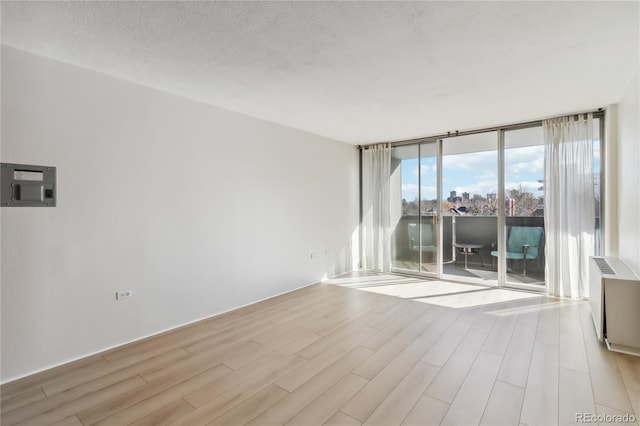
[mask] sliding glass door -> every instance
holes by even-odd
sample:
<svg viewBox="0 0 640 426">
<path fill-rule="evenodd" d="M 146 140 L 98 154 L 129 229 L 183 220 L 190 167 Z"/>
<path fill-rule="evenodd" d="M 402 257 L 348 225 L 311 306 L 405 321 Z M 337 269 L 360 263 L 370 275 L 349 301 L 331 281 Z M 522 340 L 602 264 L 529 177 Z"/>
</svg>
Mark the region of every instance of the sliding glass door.
<svg viewBox="0 0 640 426">
<path fill-rule="evenodd" d="M 391 242 L 392 270 L 478 284 L 536 288 L 544 289 L 544 234 L 543 203 L 544 148 L 542 136 L 542 127 L 534 127 L 500 132 L 492 131 L 444 138 L 427 142 L 392 147 L 391 162 Z"/>
<path fill-rule="evenodd" d="M 391 248 L 392 270 L 437 276 L 439 263 L 437 221 L 437 161 L 436 142 L 393 147 L 391 154 L 391 166 L 390 187 L 391 209 L 390 213 L 391 225 Z"/>
<path fill-rule="evenodd" d="M 443 274 L 445 278 L 492 285 L 496 285 L 498 277 L 497 266 L 498 218 L 499 210 L 498 153 L 497 132 L 488 132 L 442 139 L 442 199 L 441 203 L 443 219 Z"/>
<path fill-rule="evenodd" d="M 505 218 L 504 222 L 505 252 L 505 286 L 522 287 L 526 285 L 545 286 L 545 243 L 544 220 L 544 159 L 545 151 L 542 127 L 526 128 L 506 131 L 504 137 L 504 174 L 505 178 L 504 193 Z"/>
</svg>

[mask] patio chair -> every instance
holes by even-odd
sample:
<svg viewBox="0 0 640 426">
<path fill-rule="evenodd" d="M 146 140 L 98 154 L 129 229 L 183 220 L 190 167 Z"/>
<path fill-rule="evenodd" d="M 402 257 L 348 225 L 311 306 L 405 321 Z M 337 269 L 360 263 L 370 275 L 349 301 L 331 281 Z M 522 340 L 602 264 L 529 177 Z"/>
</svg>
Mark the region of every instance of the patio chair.
<svg viewBox="0 0 640 426">
<path fill-rule="evenodd" d="M 408 223 L 408 232 L 410 248 L 413 252 L 431 253 L 432 261 L 437 250 L 435 239 L 434 228 L 431 223 L 423 223 L 421 226 L 422 239 L 420 244 L 418 243 L 419 239 L 418 227 L 417 223 Z"/>
<path fill-rule="evenodd" d="M 527 260 L 537 259 L 539 252 L 539 248 L 541 237 L 544 231 L 542 227 L 513 226 L 510 231 L 507 243 L 507 251 L 506 256 L 507 260 L 523 260 L 523 276 L 526 276 L 526 268 Z M 498 257 L 498 251 L 496 250 L 491 252 L 493 258 Z"/>
</svg>

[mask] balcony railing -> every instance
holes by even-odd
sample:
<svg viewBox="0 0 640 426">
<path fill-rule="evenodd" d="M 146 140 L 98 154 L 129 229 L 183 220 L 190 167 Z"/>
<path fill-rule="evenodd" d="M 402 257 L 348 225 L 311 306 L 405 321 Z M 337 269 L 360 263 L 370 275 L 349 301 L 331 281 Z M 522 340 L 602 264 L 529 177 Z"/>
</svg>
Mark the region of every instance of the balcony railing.
<svg viewBox="0 0 640 426">
<path fill-rule="evenodd" d="M 492 251 L 497 251 L 498 231 L 498 216 L 442 216 L 443 272 L 447 274 L 478 278 L 488 280 L 497 280 L 497 257 L 492 256 Z M 435 271 L 435 256 L 430 253 L 423 254 L 421 262 L 415 245 L 412 245 L 409 233 L 409 224 L 418 224 L 418 216 L 403 216 L 396 225 L 392 235 L 392 265 L 395 269 L 414 271 Z M 544 285 L 545 258 L 544 253 L 544 232 L 540 238 L 537 256 L 533 259 L 526 259 L 526 274 L 524 261 L 517 259 L 507 261 L 507 281 L 511 282 Z M 507 234 L 512 226 L 527 227 L 539 227 L 544 229 L 544 217 L 528 216 L 524 217 L 506 217 Z M 467 243 L 477 247 L 467 250 L 465 269 L 465 249 L 453 246 L 454 242 L 459 243 Z M 422 223 L 433 223 L 433 218 L 428 216 L 422 216 Z"/>
</svg>

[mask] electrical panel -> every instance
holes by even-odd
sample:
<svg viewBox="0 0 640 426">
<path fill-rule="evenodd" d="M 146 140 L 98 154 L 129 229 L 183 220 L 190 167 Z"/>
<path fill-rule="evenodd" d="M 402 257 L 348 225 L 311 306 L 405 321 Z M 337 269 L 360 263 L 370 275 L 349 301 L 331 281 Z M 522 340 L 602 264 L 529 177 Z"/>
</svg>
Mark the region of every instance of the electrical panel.
<svg viewBox="0 0 640 426">
<path fill-rule="evenodd" d="M 4 163 L 0 163 L 1 177 L 1 191 L 0 202 L 3 207 L 56 207 L 56 168 L 54 167 Z"/>
</svg>

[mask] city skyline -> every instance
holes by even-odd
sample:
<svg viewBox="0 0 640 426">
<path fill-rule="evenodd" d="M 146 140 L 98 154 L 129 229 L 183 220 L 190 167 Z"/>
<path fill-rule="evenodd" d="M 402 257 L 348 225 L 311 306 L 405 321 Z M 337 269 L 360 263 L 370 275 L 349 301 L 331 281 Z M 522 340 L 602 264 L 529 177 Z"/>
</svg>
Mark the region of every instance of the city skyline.
<svg viewBox="0 0 640 426">
<path fill-rule="evenodd" d="M 498 178 L 497 174 L 498 166 L 497 151 L 478 152 L 450 155 L 444 155 L 442 160 L 443 166 L 442 187 L 443 200 L 447 198 L 451 191 L 455 191 L 460 197 L 462 193 L 468 193 L 471 200 L 476 194 L 486 198 L 488 194 L 498 193 Z M 505 191 L 516 189 L 531 193 L 535 198 L 544 197 L 543 183 L 544 177 L 544 145 L 536 145 L 505 150 Z M 437 196 L 437 190 L 436 157 L 425 157 L 420 159 L 421 176 L 422 180 L 421 195 L 423 200 L 435 200 Z M 404 159 L 402 163 L 402 198 L 409 202 L 418 199 L 418 159 Z M 599 176 L 600 164 L 599 141 L 595 140 L 594 145 L 594 172 L 596 196 L 599 197 Z"/>
</svg>

